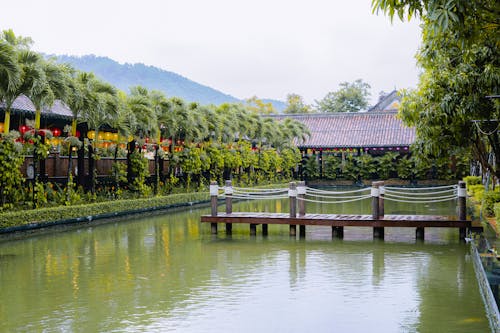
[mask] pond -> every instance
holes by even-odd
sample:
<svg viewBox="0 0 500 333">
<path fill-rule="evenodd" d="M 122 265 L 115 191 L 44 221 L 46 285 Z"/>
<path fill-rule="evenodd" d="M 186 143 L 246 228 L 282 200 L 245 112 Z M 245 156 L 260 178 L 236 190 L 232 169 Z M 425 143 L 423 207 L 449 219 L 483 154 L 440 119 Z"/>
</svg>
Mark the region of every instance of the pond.
<svg viewBox="0 0 500 333">
<path fill-rule="evenodd" d="M 486 332 L 490 330 L 467 245 L 458 241 L 458 231 L 453 229 L 426 229 L 425 241 L 416 241 L 414 228 L 386 228 L 385 240 L 373 240 L 371 228 L 345 228 L 344 239 L 332 239 L 330 227 L 308 227 L 305 239 L 290 238 L 287 226 L 269 226 L 269 236 L 250 237 L 248 225 L 234 225 L 232 236 L 226 236 L 222 224 L 216 237 L 210 234 L 210 224 L 200 224 L 200 215 L 209 213 L 209 207 L 194 208 L 186 210 L 165 212 L 154 216 L 137 217 L 123 221 L 4 242 L 0 242 L 0 332 L 360 332 Z M 442 214 L 454 214 L 454 203 L 419 207 L 407 204 L 387 206 L 386 212 Z M 241 202 L 234 205 L 234 211 L 260 210 L 287 211 L 287 200 L 281 201 Z M 369 201 L 333 208 L 344 213 L 369 213 Z M 308 211 L 320 208 L 310 204 Z"/>
</svg>

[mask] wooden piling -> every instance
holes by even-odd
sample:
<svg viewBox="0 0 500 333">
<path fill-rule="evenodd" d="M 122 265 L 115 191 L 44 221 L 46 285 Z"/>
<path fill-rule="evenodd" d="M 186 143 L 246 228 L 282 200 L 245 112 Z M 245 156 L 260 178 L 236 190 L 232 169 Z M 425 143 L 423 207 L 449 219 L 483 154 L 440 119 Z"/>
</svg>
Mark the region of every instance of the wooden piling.
<svg viewBox="0 0 500 333">
<path fill-rule="evenodd" d="M 379 188 L 379 201 L 378 199 L 379 213 L 378 211 L 379 218 L 384 216 L 385 212 L 384 202 L 385 190 L 384 182 L 382 181 L 380 181 Z"/>
<path fill-rule="evenodd" d="M 256 229 L 257 225 L 255 224 L 250 224 L 250 236 L 256 236 Z"/>
<path fill-rule="evenodd" d="M 306 226 L 304 225 L 300 225 L 299 228 L 299 237 L 301 238 L 305 238 L 306 232 Z"/>
<path fill-rule="evenodd" d="M 268 224 L 262 224 L 262 234 L 263 236 L 267 236 L 268 234 Z"/>
<path fill-rule="evenodd" d="M 232 197 L 233 193 L 232 182 L 231 180 L 226 180 L 224 189 L 225 191 L 226 214 L 231 214 L 232 212 Z M 232 223 L 226 223 L 226 234 L 231 235 L 232 233 Z"/>
<path fill-rule="evenodd" d="M 298 211 L 298 215 L 303 217 L 306 213 L 306 203 L 304 199 L 305 199 L 306 190 L 305 181 L 299 181 L 297 185 L 297 191 Z"/>
<path fill-rule="evenodd" d="M 338 238 L 342 239 L 344 236 L 344 227 L 340 226 L 332 226 L 332 237 L 334 238 Z"/>
<path fill-rule="evenodd" d="M 217 216 L 217 206 L 218 190 L 218 186 L 217 182 L 213 181 L 210 183 L 210 187 L 211 207 L 211 216 Z M 213 234 L 217 234 L 217 223 L 211 223 L 211 233 Z"/>
<path fill-rule="evenodd" d="M 467 197 L 466 183 L 463 181 L 459 181 L 458 186 L 458 219 L 461 220 L 466 220 L 466 195 Z M 459 239 L 464 240 L 466 236 L 466 228 L 460 228 L 459 231 Z"/>
<path fill-rule="evenodd" d="M 417 227 L 416 230 L 416 239 L 419 240 L 424 240 L 425 236 L 425 231 L 424 227 Z"/>
<path fill-rule="evenodd" d="M 296 184 L 295 182 L 291 182 L 290 181 L 288 195 L 289 193 L 290 211 L 290 218 L 296 218 L 297 214 L 296 209 L 297 193 Z M 296 236 L 296 225 L 292 224 L 290 224 L 290 236 Z"/>
<path fill-rule="evenodd" d="M 380 189 L 379 190 L 381 183 L 383 186 L 383 182 L 374 182 L 373 181 L 371 190 L 372 202 L 372 219 L 377 221 L 380 217 L 379 203 Z M 373 230 L 373 237 L 383 239 L 384 237 L 384 228 L 382 227 L 374 227 Z"/>
</svg>

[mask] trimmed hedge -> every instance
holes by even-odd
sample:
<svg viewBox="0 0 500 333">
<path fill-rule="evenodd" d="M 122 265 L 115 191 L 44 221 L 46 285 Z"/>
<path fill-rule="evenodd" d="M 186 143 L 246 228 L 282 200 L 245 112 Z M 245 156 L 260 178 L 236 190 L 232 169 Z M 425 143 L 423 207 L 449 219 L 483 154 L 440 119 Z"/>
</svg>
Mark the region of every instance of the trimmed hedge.
<svg viewBox="0 0 500 333">
<path fill-rule="evenodd" d="M 56 221 L 82 218 L 81 221 L 89 221 L 93 219 L 92 217 L 102 215 L 110 215 L 105 217 L 117 216 L 115 213 L 131 213 L 156 209 L 168 208 L 170 206 L 178 204 L 197 202 L 209 200 L 209 192 L 199 192 L 197 193 L 176 194 L 167 196 L 141 199 L 118 200 L 71 206 L 62 206 L 10 212 L 0 213 L 0 228 L 6 228 L 33 224 L 48 223 Z"/>
</svg>

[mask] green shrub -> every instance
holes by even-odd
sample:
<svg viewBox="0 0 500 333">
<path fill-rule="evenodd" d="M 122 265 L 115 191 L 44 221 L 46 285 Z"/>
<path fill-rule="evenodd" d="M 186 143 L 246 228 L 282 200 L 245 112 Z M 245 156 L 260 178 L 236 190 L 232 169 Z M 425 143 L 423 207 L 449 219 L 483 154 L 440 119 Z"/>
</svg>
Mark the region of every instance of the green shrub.
<svg viewBox="0 0 500 333">
<path fill-rule="evenodd" d="M 483 211 L 486 216 L 493 216 L 494 214 L 494 205 L 499 202 L 500 202 L 500 192 L 496 191 L 487 191 L 489 192 L 484 192 L 483 201 Z"/>
<path fill-rule="evenodd" d="M 468 176 L 463 178 L 463 179 L 466 183 L 467 188 L 468 187 L 472 185 L 480 185 L 482 180 L 480 176 Z"/>
<path fill-rule="evenodd" d="M 479 184 L 480 185 L 472 185 L 467 187 L 467 189 L 471 197 L 477 202 L 481 202 L 482 200 L 485 189 L 483 185 Z"/>
<path fill-rule="evenodd" d="M 201 193 L 193 193 L 179 194 L 161 197 L 156 197 L 143 199 L 107 201 L 82 205 L 50 207 L 33 210 L 13 211 L 0 214 L 0 228 L 4 228 L 9 227 L 37 223 L 50 222 L 60 220 L 91 216 L 102 214 L 121 212 L 130 212 L 143 209 L 167 207 L 168 205 L 200 201 L 209 199 L 209 195 L 206 191 Z"/>
</svg>

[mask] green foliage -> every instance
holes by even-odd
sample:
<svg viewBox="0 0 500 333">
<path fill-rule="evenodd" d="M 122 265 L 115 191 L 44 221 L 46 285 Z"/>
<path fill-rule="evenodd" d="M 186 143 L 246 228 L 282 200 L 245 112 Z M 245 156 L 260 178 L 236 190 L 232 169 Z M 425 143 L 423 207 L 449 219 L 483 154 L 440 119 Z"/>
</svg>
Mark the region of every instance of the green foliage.
<svg viewBox="0 0 500 333">
<path fill-rule="evenodd" d="M 482 178 L 479 176 L 467 176 L 466 178 L 465 176 L 463 180 L 465 181 L 467 188 L 468 188 L 473 185 L 480 185 L 482 181 Z"/>
<path fill-rule="evenodd" d="M 467 189 L 471 197 L 477 202 L 481 202 L 483 198 L 484 192 L 485 194 L 485 189 L 483 185 L 481 184 L 476 184 L 478 185 L 473 185 L 467 186 Z"/>
<path fill-rule="evenodd" d="M 12 207 L 14 203 L 18 201 L 20 197 L 20 190 L 24 180 L 20 170 L 24 160 L 22 149 L 21 145 L 15 142 L 15 140 L 18 136 L 17 132 L 9 132 L 9 135 L 3 135 L 0 139 L 0 199 L 1 209 L 10 208 Z"/>
<path fill-rule="evenodd" d="M 483 204 L 482 208 L 485 215 L 490 217 L 494 215 L 494 206 L 495 204 L 500 202 L 500 192 L 498 191 L 487 191 L 489 192 L 484 192 L 483 200 Z"/>
<path fill-rule="evenodd" d="M 324 157 L 324 168 L 323 172 L 326 179 L 336 179 L 342 177 L 342 164 L 341 159 L 335 156 L 328 156 Z"/>
<path fill-rule="evenodd" d="M 127 200 L 116 200 L 82 205 L 41 208 L 34 210 L 26 210 L 6 212 L 0 214 L 0 228 L 22 225 L 33 223 L 51 222 L 59 220 L 99 215 L 100 214 L 108 214 L 111 216 L 116 212 L 128 212 L 153 208 L 160 208 L 182 203 L 204 201 L 209 200 L 209 194 L 206 192 L 202 193 L 196 193 L 178 194 L 167 196 L 143 199 Z"/>
<path fill-rule="evenodd" d="M 414 164 L 411 158 L 410 158 L 406 155 L 398 160 L 396 168 L 399 179 L 400 178 L 405 180 L 410 179 L 414 176 Z"/>
<path fill-rule="evenodd" d="M 311 180 L 316 179 L 319 177 L 319 166 L 315 155 L 314 155 L 307 157 L 305 161 L 305 166 L 304 164 L 303 169 L 304 175 L 307 180 Z"/>
<path fill-rule="evenodd" d="M 283 112 L 287 114 L 295 114 L 310 113 L 312 109 L 311 108 L 310 106 L 304 103 L 303 99 L 300 95 L 296 94 L 288 94 L 287 97 L 287 102 L 285 110 Z"/>
<path fill-rule="evenodd" d="M 317 102 L 317 108 L 319 112 L 357 112 L 367 108 L 368 104 L 368 99 L 370 95 L 369 88 L 370 90 L 370 85 L 364 82 L 360 79 L 359 79 L 351 83 L 347 82 L 341 82 L 339 91 L 330 92 L 321 100 Z"/>
<path fill-rule="evenodd" d="M 374 10 L 381 10 L 393 17 L 396 13 L 401 18 L 417 14 L 422 18 L 422 43 L 416 57 L 422 70 L 417 90 L 404 91 L 400 111 L 405 123 L 416 128 L 417 138 L 414 150 L 429 156 L 439 156 L 445 158 L 456 154 L 457 148 L 463 148 L 471 152 L 475 160 L 480 162 L 484 170 L 490 170 L 496 178 L 500 178 L 500 136 L 497 130 L 500 116 L 500 100 L 486 97 L 497 94 L 500 83 L 500 71 L 499 66 L 500 52 L 498 37 L 500 33 L 498 17 L 498 1 L 492 0 L 477 1 L 459 0 L 440 1 L 424 0 L 420 1 L 406 0 L 391 1 L 373 0 Z M 496 158 L 492 161 L 487 158 L 491 151 Z"/>
<path fill-rule="evenodd" d="M 367 180 L 368 179 L 372 179 L 376 178 L 376 174 L 378 169 L 377 166 L 377 162 L 372 156 L 368 154 L 365 154 L 358 157 L 354 158 L 356 164 L 359 171 L 359 176 L 363 179 Z"/>
<path fill-rule="evenodd" d="M 355 181 L 358 181 L 360 177 L 360 170 L 357 164 L 356 158 L 352 155 L 347 155 L 344 162 L 343 167 L 343 173 L 347 179 Z"/>
<path fill-rule="evenodd" d="M 130 186 L 131 189 L 140 193 L 146 197 L 152 190 L 145 184 L 146 177 L 149 176 L 149 167 L 148 160 L 136 149 L 130 156 L 130 165 L 132 173 L 135 175 L 133 182 Z"/>
<path fill-rule="evenodd" d="M 388 152 L 383 155 L 377 158 L 377 165 L 378 163 L 377 172 L 380 179 L 389 179 L 393 173 L 394 174 L 397 169 L 399 154 L 394 152 Z M 403 173 L 406 171 L 402 169 Z M 402 178 L 400 174 L 401 179 Z"/>
</svg>

